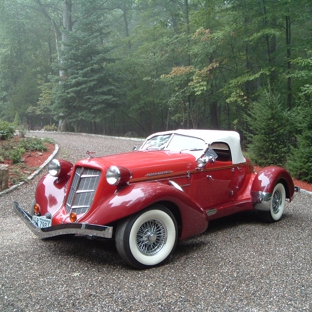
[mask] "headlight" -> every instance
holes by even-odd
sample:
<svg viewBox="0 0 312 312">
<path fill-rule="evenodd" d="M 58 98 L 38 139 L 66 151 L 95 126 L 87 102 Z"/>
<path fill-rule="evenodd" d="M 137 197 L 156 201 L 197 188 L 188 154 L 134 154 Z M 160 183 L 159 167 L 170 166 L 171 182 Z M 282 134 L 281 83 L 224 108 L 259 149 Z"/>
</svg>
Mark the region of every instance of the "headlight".
<svg viewBox="0 0 312 312">
<path fill-rule="evenodd" d="M 106 178 L 107 182 L 111 185 L 117 185 L 119 183 L 121 176 L 119 168 L 115 166 L 111 166 L 107 171 L 106 174 Z"/>
<path fill-rule="evenodd" d="M 59 159 L 54 159 L 49 163 L 48 168 L 48 170 L 49 174 L 55 177 L 59 177 L 59 178 L 63 176 L 67 176 L 67 175 L 71 170 L 73 166 L 74 165 L 70 162 L 65 160 Z"/>
<path fill-rule="evenodd" d="M 116 185 L 125 184 L 130 180 L 132 176 L 130 171 L 127 169 L 122 167 L 112 166 L 107 170 L 106 175 L 106 179 L 109 185 Z"/>
<path fill-rule="evenodd" d="M 61 168 L 59 160 L 55 159 L 54 159 L 49 163 L 48 168 L 49 174 L 55 177 L 58 176 L 61 170 Z"/>
</svg>

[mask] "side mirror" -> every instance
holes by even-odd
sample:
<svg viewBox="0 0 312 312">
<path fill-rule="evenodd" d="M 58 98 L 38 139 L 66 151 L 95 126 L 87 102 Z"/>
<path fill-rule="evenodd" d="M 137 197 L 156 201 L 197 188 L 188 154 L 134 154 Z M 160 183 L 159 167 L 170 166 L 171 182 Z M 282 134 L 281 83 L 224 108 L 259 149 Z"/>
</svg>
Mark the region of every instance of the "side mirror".
<svg viewBox="0 0 312 312">
<path fill-rule="evenodd" d="M 207 148 L 203 154 L 203 155 L 198 158 L 197 161 L 198 168 L 202 168 L 206 166 L 207 163 L 214 163 L 218 156 L 213 149 Z"/>
</svg>

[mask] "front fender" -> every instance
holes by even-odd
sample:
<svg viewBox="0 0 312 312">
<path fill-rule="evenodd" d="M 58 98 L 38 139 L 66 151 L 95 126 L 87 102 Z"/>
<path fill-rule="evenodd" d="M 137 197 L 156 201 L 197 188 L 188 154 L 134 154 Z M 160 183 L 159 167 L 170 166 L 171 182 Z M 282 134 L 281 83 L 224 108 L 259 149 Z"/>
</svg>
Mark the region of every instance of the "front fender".
<svg viewBox="0 0 312 312">
<path fill-rule="evenodd" d="M 168 202 L 172 203 L 178 208 L 181 219 L 181 226 L 180 239 L 182 240 L 197 235 L 207 230 L 208 222 L 205 211 L 184 192 L 177 189 L 174 186 L 158 182 L 143 183 L 139 183 L 131 184 L 117 191 L 111 196 L 109 198 L 105 198 L 88 214 L 86 221 L 92 224 L 108 224 L 126 217 L 142 210 L 150 206 L 155 203 L 164 202 Z"/>
<path fill-rule="evenodd" d="M 41 215 L 45 215 L 46 212 L 50 212 L 53 216 L 61 206 L 63 202 L 65 194 L 65 186 L 68 180 L 68 178 L 61 179 L 61 180 L 46 173 L 39 181 L 36 188 L 35 197 L 36 203 L 38 203 L 41 208 Z"/>
<path fill-rule="evenodd" d="M 286 197 L 291 201 L 294 194 L 294 184 L 292 179 L 289 173 L 283 168 L 276 166 L 269 166 L 260 170 L 254 179 L 252 186 L 251 192 L 253 204 L 256 209 L 261 210 L 267 210 L 267 203 L 271 200 L 271 196 L 276 185 L 276 184 L 281 183 L 284 185 L 286 193 Z"/>
</svg>

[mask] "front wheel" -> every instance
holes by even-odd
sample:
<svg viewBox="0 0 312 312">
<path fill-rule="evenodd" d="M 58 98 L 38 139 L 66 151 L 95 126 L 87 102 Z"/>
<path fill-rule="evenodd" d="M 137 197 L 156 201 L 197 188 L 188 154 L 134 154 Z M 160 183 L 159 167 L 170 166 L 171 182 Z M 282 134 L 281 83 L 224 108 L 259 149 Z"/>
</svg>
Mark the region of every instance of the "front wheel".
<svg viewBox="0 0 312 312">
<path fill-rule="evenodd" d="M 177 241 L 177 223 L 171 211 L 165 207 L 160 205 L 155 205 L 146 210 L 145 210 L 129 217 L 119 223 L 116 230 L 115 241 L 118 252 L 124 261 L 135 268 L 142 269 L 152 267 L 162 263 L 168 258 L 174 249 Z"/>
<path fill-rule="evenodd" d="M 262 212 L 265 220 L 272 223 L 280 220 L 284 212 L 286 203 L 286 193 L 284 185 L 282 183 L 278 183 L 274 188 L 271 199 L 270 206 L 270 210 L 268 211 Z"/>
</svg>

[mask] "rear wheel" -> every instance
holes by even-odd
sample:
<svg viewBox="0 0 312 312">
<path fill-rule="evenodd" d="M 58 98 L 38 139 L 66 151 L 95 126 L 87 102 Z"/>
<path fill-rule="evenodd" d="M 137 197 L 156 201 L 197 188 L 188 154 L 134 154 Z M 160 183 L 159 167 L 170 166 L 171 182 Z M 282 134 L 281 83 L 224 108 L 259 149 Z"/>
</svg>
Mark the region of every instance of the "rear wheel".
<svg viewBox="0 0 312 312">
<path fill-rule="evenodd" d="M 115 242 L 118 252 L 124 261 L 135 268 L 142 269 L 152 267 L 162 263 L 168 258 L 174 249 L 177 241 L 177 225 L 174 217 L 170 210 L 163 206 L 159 205 L 154 205 L 148 209 L 131 216 L 120 222 L 116 230 Z"/>
<path fill-rule="evenodd" d="M 270 210 L 261 213 L 266 221 L 271 222 L 271 223 L 276 222 L 280 220 L 284 212 L 286 203 L 286 193 L 284 185 L 282 183 L 278 183 L 274 188 L 271 199 L 270 208 Z"/>
</svg>

